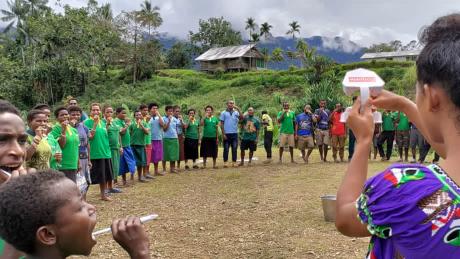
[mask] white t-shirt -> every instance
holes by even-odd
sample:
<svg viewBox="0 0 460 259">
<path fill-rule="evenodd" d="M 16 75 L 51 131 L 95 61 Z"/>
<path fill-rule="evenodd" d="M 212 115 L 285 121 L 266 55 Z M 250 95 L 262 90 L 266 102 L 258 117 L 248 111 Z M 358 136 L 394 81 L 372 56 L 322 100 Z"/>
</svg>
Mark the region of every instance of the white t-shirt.
<svg viewBox="0 0 460 259">
<path fill-rule="evenodd" d="M 382 114 L 380 112 L 376 111 L 374 113 L 373 111 L 374 124 L 381 123 L 383 123 L 382 118 Z"/>
<path fill-rule="evenodd" d="M 340 122 L 345 123 L 347 123 L 346 122 L 351 111 L 352 107 L 347 107 L 343 113 L 342 114 L 340 118 Z M 382 120 L 382 114 L 380 112 L 376 111 L 374 113 L 373 111 L 373 116 L 374 124 L 380 123 L 384 122 Z"/>
</svg>

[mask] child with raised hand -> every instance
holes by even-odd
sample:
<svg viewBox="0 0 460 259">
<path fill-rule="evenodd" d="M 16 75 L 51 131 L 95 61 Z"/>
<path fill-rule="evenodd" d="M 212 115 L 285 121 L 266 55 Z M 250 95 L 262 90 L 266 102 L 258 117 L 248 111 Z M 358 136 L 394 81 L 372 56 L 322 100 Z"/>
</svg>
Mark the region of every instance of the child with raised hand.
<svg viewBox="0 0 460 259">
<path fill-rule="evenodd" d="M 17 249 L 26 253 L 28 258 L 65 258 L 72 255 L 89 255 L 96 242 L 92 235 L 96 222 L 96 210 L 94 206 L 84 201 L 77 186 L 61 172 L 45 170 L 15 178 L 0 186 L 0 209 L 2 213 L 0 220 L 0 234 L 6 241 Z M 130 217 L 125 219 L 115 220 L 112 225 L 112 231 L 114 238 L 128 253 L 131 258 L 150 258 L 148 237 L 140 222 L 139 218 Z"/>
<path fill-rule="evenodd" d="M 460 137 L 459 133 L 460 119 L 460 61 L 460 14 L 452 14 L 438 19 L 423 31 L 421 41 L 425 46 L 417 60 L 416 104 L 406 98 L 384 91 L 366 104 L 363 113 L 359 113 L 361 102 L 356 102 L 348 119 L 348 124 L 355 134 L 357 139 L 356 150 L 337 195 L 337 206 L 336 225 L 339 231 L 348 236 L 372 236 L 369 254 L 369 258 L 460 258 L 460 187 L 456 184 L 460 182 L 460 148 Z M 367 180 L 368 160 L 373 129 L 372 114 L 368 105 L 372 104 L 382 109 L 393 109 L 405 113 L 433 147 L 444 159 L 440 166 L 433 164 L 429 166 L 394 164 L 383 172 Z"/>
<path fill-rule="evenodd" d="M 131 147 L 134 157 L 137 168 L 138 174 L 138 181 L 144 183 L 149 181 L 145 176 L 147 175 L 147 171 L 145 169 L 147 165 L 145 146 L 145 137 L 149 134 L 150 130 L 148 126 L 148 123 L 143 120 L 142 114 L 140 110 L 136 110 L 134 113 L 135 122 L 130 125 L 129 129 L 131 137 L 130 143 Z"/>
</svg>

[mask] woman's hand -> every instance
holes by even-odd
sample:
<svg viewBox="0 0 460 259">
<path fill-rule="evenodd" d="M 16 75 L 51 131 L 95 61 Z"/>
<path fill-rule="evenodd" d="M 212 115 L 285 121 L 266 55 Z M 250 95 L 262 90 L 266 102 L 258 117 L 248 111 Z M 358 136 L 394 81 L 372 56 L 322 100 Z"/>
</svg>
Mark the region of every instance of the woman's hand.
<svg viewBox="0 0 460 259">
<path fill-rule="evenodd" d="M 374 105 L 378 108 L 387 110 L 398 111 L 403 111 L 405 107 L 406 104 L 411 102 L 408 98 L 396 94 L 386 90 L 383 90 L 379 95 L 375 97 L 371 97 L 369 101 L 370 105 Z"/>
<path fill-rule="evenodd" d="M 374 124 L 373 117 L 369 102 L 366 102 L 362 113 L 360 113 L 361 102 L 359 98 L 358 98 L 353 105 L 348 118 L 347 121 L 348 126 L 351 128 L 356 138 L 356 142 L 371 142 L 373 137 L 374 128 Z"/>
</svg>

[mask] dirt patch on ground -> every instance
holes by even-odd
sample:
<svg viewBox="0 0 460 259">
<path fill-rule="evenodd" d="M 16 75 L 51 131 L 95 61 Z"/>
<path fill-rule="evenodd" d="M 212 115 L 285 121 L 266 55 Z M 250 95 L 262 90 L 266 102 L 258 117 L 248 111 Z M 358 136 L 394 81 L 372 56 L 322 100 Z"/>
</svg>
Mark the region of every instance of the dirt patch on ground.
<svg viewBox="0 0 460 259">
<path fill-rule="evenodd" d="M 112 219 L 129 215 L 143 215 L 154 213 L 160 214 L 159 219 L 146 225 L 151 242 L 151 257 L 164 258 L 365 258 L 369 238 L 352 238 L 344 237 L 336 231 L 333 223 L 326 223 L 323 219 L 320 197 L 325 194 L 335 194 L 346 167 L 345 163 L 321 163 L 315 154 L 310 164 L 305 165 L 298 156 L 297 164 L 286 163 L 282 164 L 261 165 L 265 152 L 257 151 L 258 160 L 253 167 L 197 170 L 159 177 L 151 182 L 123 189 L 124 193 L 113 196 L 114 201 L 109 203 L 97 201 L 97 186 L 92 187 L 87 199 L 96 205 L 98 213 L 98 222 L 97 229 L 109 226 Z M 127 254 L 108 236 L 100 237 L 90 258 L 126 258 Z M 388 163 L 371 162 L 369 171 L 374 173 L 385 168 Z"/>
</svg>

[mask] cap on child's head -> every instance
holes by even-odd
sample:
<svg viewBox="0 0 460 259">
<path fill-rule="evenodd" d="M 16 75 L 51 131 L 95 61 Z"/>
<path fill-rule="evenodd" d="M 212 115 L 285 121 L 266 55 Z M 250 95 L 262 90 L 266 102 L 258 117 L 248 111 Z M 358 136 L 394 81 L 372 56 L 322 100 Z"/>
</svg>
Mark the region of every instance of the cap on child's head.
<svg viewBox="0 0 460 259">
<path fill-rule="evenodd" d="M 36 231 L 42 226 L 55 223 L 56 211 L 67 202 L 54 192 L 55 184 L 67 179 L 63 173 L 52 170 L 47 170 L 18 177 L 0 186 L 0 210 L 2 214 L 0 218 L 0 236 L 17 249 L 28 254 L 33 254 L 35 251 Z"/>
</svg>

